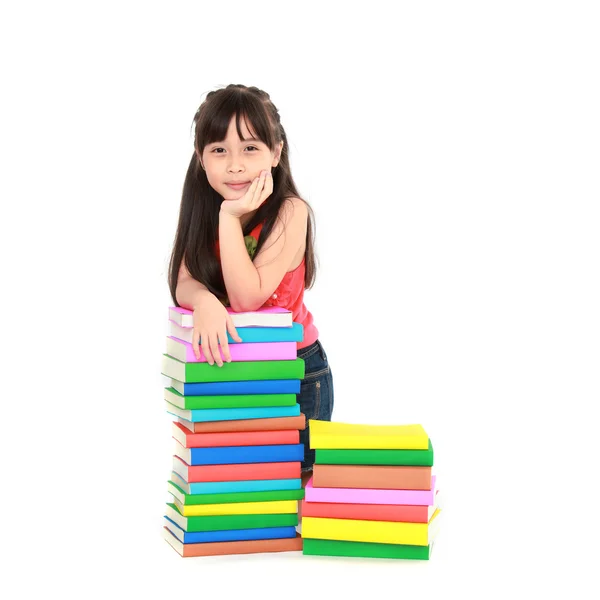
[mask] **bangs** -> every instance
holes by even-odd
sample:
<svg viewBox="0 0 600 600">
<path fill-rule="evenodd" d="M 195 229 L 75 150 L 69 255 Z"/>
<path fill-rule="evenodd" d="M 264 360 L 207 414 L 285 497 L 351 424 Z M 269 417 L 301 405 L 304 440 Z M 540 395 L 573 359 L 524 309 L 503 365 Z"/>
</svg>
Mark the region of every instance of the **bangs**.
<svg viewBox="0 0 600 600">
<path fill-rule="evenodd" d="M 261 100 L 240 90 L 227 90 L 217 101 L 207 102 L 198 116 L 196 127 L 196 146 L 201 154 L 205 146 L 211 143 L 223 141 L 226 137 L 230 121 L 235 115 L 237 133 L 240 140 L 245 141 L 242 134 L 241 125 L 243 121 L 252 136 L 266 144 L 273 151 L 275 147 L 275 142 L 272 131 L 272 126 L 269 120 L 265 106 Z"/>
</svg>

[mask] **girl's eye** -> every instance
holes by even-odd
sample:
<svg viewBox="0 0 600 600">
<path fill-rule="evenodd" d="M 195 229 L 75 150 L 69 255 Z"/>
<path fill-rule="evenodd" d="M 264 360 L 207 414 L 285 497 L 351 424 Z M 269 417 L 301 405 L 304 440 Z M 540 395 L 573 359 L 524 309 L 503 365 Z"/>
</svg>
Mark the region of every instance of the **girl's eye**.
<svg viewBox="0 0 600 600">
<path fill-rule="evenodd" d="M 213 153 L 222 153 L 220 152 L 216 152 L 219 150 L 225 150 L 222 148 L 218 147 L 212 150 Z M 258 150 L 258 148 L 254 146 L 248 146 L 247 149 L 252 148 L 255 150 Z"/>
</svg>

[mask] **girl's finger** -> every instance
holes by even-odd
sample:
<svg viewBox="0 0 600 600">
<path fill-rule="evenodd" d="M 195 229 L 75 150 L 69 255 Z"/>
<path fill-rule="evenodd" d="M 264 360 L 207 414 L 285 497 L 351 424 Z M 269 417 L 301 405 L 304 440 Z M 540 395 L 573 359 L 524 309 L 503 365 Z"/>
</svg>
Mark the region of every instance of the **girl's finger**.
<svg viewBox="0 0 600 600">
<path fill-rule="evenodd" d="M 220 345 L 223 357 L 226 362 L 231 362 L 231 357 L 228 340 L 227 335 L 226 327 L 225 326 L 221 332 L 220 331 L 219 337 Z"/>
<path fill-rule="evenodd" d="M 212 354 L 215 361 L 220 368 L 224 364 L 220 353 L 217 334 L 210 335 L 209 343 Z"/>
<path fill-rule="evenodd" d="M 237 330 L 233 323 L 232 319 L 229 315 L 226 321 L 227 325 L 227 329 L 229 333 L 234 340 L 238 342 L 242 342 L 242 339 L 237 332 Z"/>
<path fill-rule="evenodd" d="M 201 336 L 201 348 L 207 363 L 212 366 L 214 362 L 208 341 L 208 336 L 205 331 Z"/>
<path fill-rule="evenodd" d="M 200 335 L 199 331 L 196 329 L 193 330 L 192 342 L 192 346 L 194 354 L 197 360 L 199 361 L 201 360 L 201 356 L 199 343 Z"/>
</svg>

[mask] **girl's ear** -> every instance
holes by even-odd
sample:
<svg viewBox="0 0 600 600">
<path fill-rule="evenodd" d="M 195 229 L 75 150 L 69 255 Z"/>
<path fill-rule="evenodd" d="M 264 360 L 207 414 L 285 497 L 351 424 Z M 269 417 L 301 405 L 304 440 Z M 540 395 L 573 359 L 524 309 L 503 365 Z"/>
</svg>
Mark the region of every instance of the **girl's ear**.
<svg viewBox="0 0 600 600">
<path fill-rule="evenodd" d="M 278 148 L 276 151 L 272 166 L 276 167 L 280 159 L 280 158 L 284 143 L 285 142 L 281 141 Z"/>
</svg>

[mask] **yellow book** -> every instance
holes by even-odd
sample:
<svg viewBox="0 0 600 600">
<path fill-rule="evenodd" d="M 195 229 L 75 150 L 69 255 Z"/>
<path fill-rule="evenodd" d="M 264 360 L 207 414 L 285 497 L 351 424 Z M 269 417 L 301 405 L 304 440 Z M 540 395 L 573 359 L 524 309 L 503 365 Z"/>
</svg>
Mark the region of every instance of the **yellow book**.
<svg viewBox="0 0 600 600">
<path fill-rule="evenodd" d="M 440 521 L 439 516 L 441 509 L 437 508 L 428 523 L 418 523 L 358 520 L 332 518 L 302 517 L 302 537 L 306 538 L 394 544 L 428 546 L 433 540 L 437 532 Z"/>
<path fill-rule="evenodd" d="M 366 425 L 324 421 L 310 419 L 308 423 L 310 430 L 310 449 L 428 449 L 429 438 L 423 427 L 419 424 L 401 425 Z"/>
<path fill-rule="evenodd" d="M 174 503 L 183 516 L 210 516 L 247 514 L 278 514 L 297 513 L 298 509 L 298 505 L 297 500 L 253 502 L 216 504 L 194 505 L 184 505 L 175 497 Z"/>
</svg>

